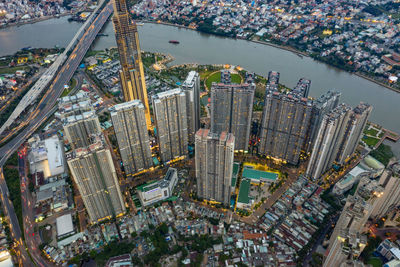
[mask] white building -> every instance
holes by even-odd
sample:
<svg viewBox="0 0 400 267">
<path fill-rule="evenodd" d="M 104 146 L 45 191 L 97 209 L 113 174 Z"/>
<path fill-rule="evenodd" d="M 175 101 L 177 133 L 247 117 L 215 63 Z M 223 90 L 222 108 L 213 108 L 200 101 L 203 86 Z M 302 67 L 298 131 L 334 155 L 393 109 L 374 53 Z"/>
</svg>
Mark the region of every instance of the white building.
<svg viewBox="0 0 400 267">
<path fill-rule="evenodd" d="M 38 172 L 43 172 L 45 179 L 62 174 L 65 170 L 64 147 L 62 142 L 59 139 L 57 135 L 53 135 L 53 136 L 49 138 L 44 140 L 40 140 L 38 136 L 37 136 L 30 140 L 31 149 L 28 157 L 30 165 L 30 170 L 31 174 Z"/>
<path fill-rule="evenodd" d="M 61 216 L 56 219 L 57 236 L 58 238 L 73 234 L 74 233 L 75 233 L 73 225 L 72 216 L 71 214 L 67 214 L 62 216 Z"/>
<path fill-rule="evenodd" d="M 368 155 L 360 162 L 360 164 L 355 167 L 347 174 L 337 183 L 335 185 L 332 191 L 334 194 L 339 195 L 344 193 L 352 188 L 354 184 L 360 180 L 364 176 L 370 177 L 374 178 L 382 174 L 385 167 L 384 165 L 372 157 Z"/>
<path fill-rule="evenodd" d="M 138 187 L 137 188 L 138 195 L 141 202 L 143 206 L 148 206 L 155 203 L 166 199 L 172 196 L 173 190 L 178 181 L 177 170 L 173 168 L 169 168 L 165 176 L 162 180 L 151 182 Z"/>
</svg>

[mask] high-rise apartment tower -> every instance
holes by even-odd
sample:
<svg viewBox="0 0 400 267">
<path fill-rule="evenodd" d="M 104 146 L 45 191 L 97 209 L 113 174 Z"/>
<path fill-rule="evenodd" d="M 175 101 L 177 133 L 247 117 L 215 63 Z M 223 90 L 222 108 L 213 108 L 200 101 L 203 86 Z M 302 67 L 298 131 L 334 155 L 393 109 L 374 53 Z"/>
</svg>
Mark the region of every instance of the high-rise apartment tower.
<svg viewBox="0 0 400 267">
<path fill-rule="evenodd" d="M 230 204 L 231 183 L 234 154 L 234 145 L 235 139 L 233 135 L 227 132 L 213 133 L 208 129 L 201 129 L 196 133 L 195 142 L 195 157 L 197 186 L 198 196 L 205 199 L 220 202 L 226 205 Z"/>
<path fill-rule="evenodd" d="M 247 151 L 249 142 L 252 116 L 253 102 L 255 90 L 255 84 L 249 84 L 245 83 L 241 84 L 232 84 L 230 81 L 230 76 L 226 71 L 221 73 L 221 81 L 224 80 L 224 83 L 213 83 L 211 87 L 211 131 L 214 133 L 219 133 L 224 131 L 231 133 L 235 136 L 235 150 L 240 150 Z"/>
<path fill-rule="evenodd" d="M 186 79 L 182 85 L 182 88 L 186 96 L 186 105 L 187 123 L 189 139 L 189 143 L 194 144 L 194 138 L 195 134 L 200 127 L 200 78 L 199 74 L 195 71 L 190 71 Z"/>
<path fill-rule="evenodd" d="M 111 116 L 118 144 L 119 149 L 123 163 L 124 169 L 128 178 L 138 172 L 152 167 L 152 158 L 149 137 L 146 124 L 145 115 L 145 109 L 140 100 L 134 100 L 124 103 L 118 104 L 110 108 Z"/>
<path fill-rule="evenodd" d="M 156 131 L 158 142 L 161 159 L 164 163 L 179 157 L 186 156 L 188 152 L 188 135 L 186 109 L 186 94 L 180 89 L 173 89 L 169 91 L 161 92 L 152 97 L 154 114 L 156 125 Z"/>
</svg>

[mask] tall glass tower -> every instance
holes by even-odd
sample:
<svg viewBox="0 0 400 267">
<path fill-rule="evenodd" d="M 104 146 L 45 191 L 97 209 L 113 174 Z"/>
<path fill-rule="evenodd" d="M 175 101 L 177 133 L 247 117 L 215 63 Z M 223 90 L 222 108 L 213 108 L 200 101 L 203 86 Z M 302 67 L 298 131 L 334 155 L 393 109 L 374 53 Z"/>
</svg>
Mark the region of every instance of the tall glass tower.
<svg viewBox="0 0 400 267">
<path fill-rule="evenodd" d="M 151 129 L 151 123 L 148 99 L 144 73 L 140 50 L 139 38 L 136 23 L 131 19 L 126 1 L 127 0 L 114 0 L 114 15 L 113 20 L 121 67 L 120 74 L 120 78 L 123 95 L 125 101 L 129 101 L 137 99 L 141 100 L 145 108 L 145 113 L 147 128 Z"/>
</svg>

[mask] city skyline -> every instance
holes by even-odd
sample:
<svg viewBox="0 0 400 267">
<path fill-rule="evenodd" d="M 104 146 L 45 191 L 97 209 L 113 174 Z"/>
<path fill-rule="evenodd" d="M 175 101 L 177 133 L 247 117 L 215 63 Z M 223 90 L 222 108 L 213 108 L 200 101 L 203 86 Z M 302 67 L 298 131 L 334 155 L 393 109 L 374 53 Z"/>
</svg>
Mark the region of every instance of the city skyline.
<svg viewBox="0 0 400 267">
<path fill-rule="evenodd" d="M 398 3 L 380 1 L 372 3 L 322 2 L 263 3 L 259 2 L 167 2 L 160 0 L 144 0 L 136 3 L 126 0 L 99 1 L 95 4 L 87 0 L 52 3 L 40 0 L 27 3 L 0 3 L 0 26 L 25 24 L 58 16 L 61 26 L 66 20 L 74 36 L 67 45 L 51 31 L 52 23 L 48 23 L 48 38 L 36 33 L 39 44 L 47 40 L 46 49 L 29 40 L 46 22 L 32 23 L 32 32 L 20 36 L 26 43 L 18 53 L 0 58 L 0 109 L 2 125 L 0 132 L 0 195 L 1 199 L 0 262 L 23 266 L 48 266 L 81 265 L 88 261 L 97 266 L 156 266 L 160 265 L 237 266 L 394 266 L 400 263 L 400 207 L 399 186 L 400 162 L 394 150 L 400 137 L 395 121 L 397 108 L 386 109 L 395 103 L 400 50 L 395 45 L 400 32 L 396 27 Z M 22 25 L 11 29 L 0 51 L 6 50 L 15 33 L 31 25 Z M 370 81 L 377 88 L 388 86 L 394 91 L 371 96 Z M 344 69 L 352 74 L 324 69 L 320 61 Z M 117 47 L 101 46 L 115 39 Z M 60 46 L 53 47 L 51 38 L 60 40 Z M 113 25 L 107 23 L 114 10 Z M 213 38 L 210 33 L 229 38 Z M 74 30 L 76 20 L 83 23 Z"/>
</svg>

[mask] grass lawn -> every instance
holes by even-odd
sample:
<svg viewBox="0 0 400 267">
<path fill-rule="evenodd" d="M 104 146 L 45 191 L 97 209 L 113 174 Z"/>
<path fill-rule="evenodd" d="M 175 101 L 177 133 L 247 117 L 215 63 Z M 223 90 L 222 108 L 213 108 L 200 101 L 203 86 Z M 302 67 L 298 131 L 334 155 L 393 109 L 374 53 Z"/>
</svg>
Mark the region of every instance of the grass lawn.
<svg viewBox="0 0 400 267">
<path fill-rule="evenodd" d="M 87 52 L 85 56 L 85 57 L 89 57 L 94 56 L 100 53 L 103 53 L 104 55 L 104 51 L 91 50 Z"/>
<path fill-rule="evenodd" d="M 75 87 L 77 83 L 76 79 L 72 78 L 69 85 L 69 88 L 64 89 L 63 93 L 62 93 L 61 97 L 67 96 Z"/>
<path fill-rule="evenodd" d="M 364 131 L 364 135 L 365 134 L 373 136 L 377 136 L 378 132 L 379 131 L 373 128 L 367 129 L 367 127 Z"/>
<path fill-rule="evenodd" d="M 370 136 L 364 136 L 362 140 L 368 145 L 368 146 L 373 147 L 378 143 L 380 139 L 378 138 L 368 137 Z"/>
<path fill-rule="evenodd" d="M 374 267 L 382 267 L 383 265 L 382 261 L 378 258 L 372 258 L 366 263 L 372 265 Z"/>
<path fill-rule="evenodd" d="M 63 93 L 62 93 L 61 97 L 67 96 L 71 91 L 71 88 L 67 88 L 69 89 L 64 89 Z"/>
<path fill-rule="evenodd" d="M 390 146 L 382 144 L 378 147 L 378 148 L 372 151 L 371 151 L 370 155 L 385 165 L 387 165 L 389 161 L 394 155 L 392 151 Z"/>
<path fill-rule="evenodd" d="M 29 71 L 29 67 L 25 66 L 18 66 L 16 67 L 10 67 L 4 68 L 0 68 L 0 74 L 13 74 L 18 70 L 22 70 Z"/>
<path fill-rule="evenodd" d="M 199 72 L 200 76 L 200 79 L 203 80 L 207 78 L 211 73 L 215 71 L 216 70 L 203 70 Z"/>
<path fill-rule="evenodd" d="M 206 81 L 206 85 L 208 90 L 211 88 L 211 84 L 214 82 L 218 82 L 217 83 L 221 81 L 221 72 L 218 71 L 208 77 Z M 241 83 L 242 79 L 242 77 L 238 74 L 231 74 L 231 79 L 232 83 L 238 84 Z"/>
</svg>

